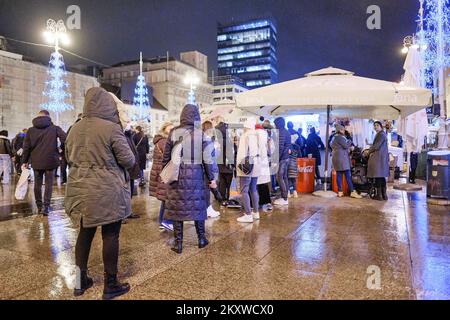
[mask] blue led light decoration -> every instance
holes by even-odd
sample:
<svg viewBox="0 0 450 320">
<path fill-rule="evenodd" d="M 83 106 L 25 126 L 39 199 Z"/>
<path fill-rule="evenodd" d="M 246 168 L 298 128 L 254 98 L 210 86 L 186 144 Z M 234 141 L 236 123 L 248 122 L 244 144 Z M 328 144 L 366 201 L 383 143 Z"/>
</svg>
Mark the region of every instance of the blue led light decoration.
<svg viewBox="0 0 450 320">
<path fill-rule="evenodd" d="M 63 56 L 59 51 L 59 41 L 61 40 L 66 44 L 68 41 L 66 33 L 66 29 L 62 20 L 59 20 L 57 23 L 51 19 L 47 21 L 47 28 L 45 35 L 49 41 L 55 45 L 55 50 L 51 55 L 47 72 L 48 78 L 45 84 L 45 88 L 42 95 L 47 98 L 47 102 L 43 103 L 40 107 L 49 111 L 54 112 L 57 114 L 64 111 L 74 109 L 71 104 L 66 102 L 66 100 L 71 98 L 71 94 L 65 90 L 68 90 L 69 85 L 65 78 L 67 74 L 65 67 Z"/>
<path fill-rule="evenodd" d="M 426 49 L 423 51 L 424 73 L 424 80 L 427 87 L 432 89 L 436 95 L 439 92 L 438 83 L 443 81 L 443 70 L 450 66 L 450 0 L 420 0 L 421 9 L 423 5 L 423 22 L 419 22 L 418 40 L 420 45 Z M 443 85 L 442 82 L 439 87 Z"/>
<path fill-rule="evenodd" d="M 150 121 L 150 105 L 149 100 L 148 89 L 146 84 L 144 75 L 142 73 L 142 68 L 143 64 L 142 57 L 142 51 L 140 54 L 140 73 L 138 77 L 137 76 L 137 81 L 134 93 L 133 104 L 137 109 L 137 111 L 132 117 L 134 121 L 142 120 L 146 120 Z"/>
<path fill-rule="evenodd" d="M 71 94 L 66 91 L 69 86 L 68 82 L 64 79 L 67 73 L 65 70 L 65 67 L 63 57 L 57 50 L 51 54 L 49 65 L 47 72 L 49 80 L 45 81 L 45 89 L 43 93 L 44 97 L 48 98 L 47 102 L 42 104 L 41 108 L 49 111 L 59 113 L 68 110 L 72 110 L 73 106 L 69 103 L 66 102 L 66 99 L 70 98 Z"/>
</svg>

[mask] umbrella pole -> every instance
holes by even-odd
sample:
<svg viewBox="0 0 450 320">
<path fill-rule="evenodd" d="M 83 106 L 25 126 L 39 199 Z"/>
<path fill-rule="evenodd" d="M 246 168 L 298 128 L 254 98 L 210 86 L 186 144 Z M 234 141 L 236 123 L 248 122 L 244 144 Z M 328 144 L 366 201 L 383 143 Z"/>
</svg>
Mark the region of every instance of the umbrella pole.
<svg viewBox="0 0 450 320">
<path fill-rule="evenodd" d="M 326 136 L 325 147 L 326 145 L 325 152 L 325 168 L 324 173 L 325 177 L 324 186 L 324 191 L 327 191 L 327 183 L 328 173 L 328 169 L 329 155 L 328 157 L 329 151 L 329 142 L 328 144 L 329 136 L 329 127 L 330 119 L 331 105 L 327 105 L 327 109 Z"/>
<path fill-rule="evenodd" d="M 332 198 L 336 197 L 336 193 L 327 190 L 328 167 L 329 159 L 329 155 L 328 157 L 329 151 L 328 143 L 329 137 L 329 128 L 328 128 L 330 120 L 331 105 L 327 105 L 327 116 L 326 133 L 326 137 L 325 146 L 326 144 L 325 153 L 325 165 L 324 176 L 325 174 L 324 191 L 320 190 L 313 193 L 313 195 L 320 197 L 327 198 Z"/>
</svg>

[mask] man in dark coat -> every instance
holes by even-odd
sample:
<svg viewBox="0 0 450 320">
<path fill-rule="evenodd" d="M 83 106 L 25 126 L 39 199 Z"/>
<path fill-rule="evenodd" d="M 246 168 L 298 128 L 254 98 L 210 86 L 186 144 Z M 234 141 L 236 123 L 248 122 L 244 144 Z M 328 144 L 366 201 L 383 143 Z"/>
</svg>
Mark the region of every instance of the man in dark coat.
<svg viewBox="0 0 450 320">
<path fill-rule="evenodd" d="M 211 142 L 204 139 L 200 124 L 200 114 L 197 106 L 188 104 L 183 108 L 180 119 L 180 125 L 171 131 L 166 143 L 163 159 L 163 167 L 165 167 L 172 157 L 172 150 L 178 143 L 182 143 L 182 154 L 179 166 L 179 172 L 178 181 L 173 182 L 168 188 L 167 193 L 167 199 L 165 205 L 165 213 L 164 217 L 173 221 L 175 243 L 172 250 L 178 253 L 182 253 L 183 229 L 183 222 L 194 220 L 199 242 L 198 244 L 199 248 L 205 247 L 208 243 L 205 234 L 205 222 L 207 215 L 206 190 L 208 183 L 211 188 L 217 187 L 214 177 L 212 166 L 213 162 L 211 158 L 208 160 L 208 152 L 204 152 Z"/>
<path fill-rule="evenodd" d="M 226 206 L 228 203 L 230 197 L 230 193 L 234 170 L 234 161 L 235 155 L 233 142 L 230 135 L 228 131 L 228 124 L 222 121 L 215 128 L 218 132 L 216 135 L 217 142 L 219 143 L 220 147 L 217 153 L 217 158 L 219 173 L 219 192 L 222 196 L 224 201 L 222 205 Z"/>
<path fill-rule="evenodd" d="M 278 167 L 277 180 L 281 190 L 281 198 L 274 201 L 274 205 L 288 205 L 288 197 L 289 185 L 288 174 L 289 158 L 291 151 L 291 136 L 289 132 L 285 127 L 286 126 L 285 119 L 281 117 L 277 117 L 274 121 L 276 128 L 278 131 L 279 158 L 279 163 Z"/>
<path fill-rule="evenodd" d="M 34 191 L 38 213 L 47 216 L 50 210 L 50 202 L 52 194 L 54 174 L 55 170 L 59 165 L 59 157 L 58 138 L 63 150 L 66 137 L 65 132 L 59 126 L 55 126 L 52 122 L 48 110 L 42 110 L 32 122 L 34 127 L 29 128 L 23 144 L 23 167 L 27 167 L 30 163 L 34 171 L 35 180 Z M 42 202 L 42 188 L 44 175 L 45 177 L 45 185 L 44 202 Z"/>
<path fill-rule="evenodd" d="M 150 150 L 148 137 L 145 134 L 142 127 L 141 126 L 137 126 L 135 135 L 133 136 L 133 140 L 136 147 L 138 153 L 140 170 L 141 170 L 140 184 L 139 184 L 142 188 L 145 184 L 144 170 L 146 169 L 147 159 L 147 154 L 148 154 Z"/>
<path fill-rule="evenodd" d="M 300 148 L 300 152 L 299 157 L 307 157 L 306 150 L 306 138 L 302 135 L 303 130 L 304 129 L 300 128 L 298 130 L 298 135 L 297 144 L 298 144 Z"/>
<path fill-rule="evenodd" d="M 310 132 L 306 141 L 307 144 L 306 149 L 306 153 L 307 155 L 312 154 L 312 158 L 316 159 L 315 160 L 315 175 L 317 180 L 321 180 L 320 174 L 319 167 L 321 164 L 321 157 L 320 150 L 326 149 L 325 148 L 325 146 L 322 141 L 320 137 L 316 132 L 315 127 L 311 127 Z"/>
</svg>

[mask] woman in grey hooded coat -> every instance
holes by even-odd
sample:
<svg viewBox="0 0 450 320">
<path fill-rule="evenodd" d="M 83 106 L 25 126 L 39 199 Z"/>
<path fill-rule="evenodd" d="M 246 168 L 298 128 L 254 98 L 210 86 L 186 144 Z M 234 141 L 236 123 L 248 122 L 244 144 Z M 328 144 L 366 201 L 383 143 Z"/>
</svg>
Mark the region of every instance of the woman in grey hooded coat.
<svg viewBox="0 0 450 320">
<path fill-rule="evenodd" d="M 105 277 L 103 299 L 110 299 L 128 292 L 130 287 L 127 283 L 123 284 L 117 281 L 119 244 L 119 237 L 122 220 L 131 214 L 130 178 L 128 171 L 135 163 L 135 157 L 129 146 L 121 127 L 117 108 L 112 96 L 104 89 L 97 87 L 87 90 L 82 119 L 73 125 L 67 138 L 65 152 L 69 167 L 69 175 L 66 189 L 65 204 L 66 212 L 71 216 L 80 218 L 80 230 L 75 249 L 76 264 L 80 272 L 74 294 L 81 295 L 94 284 L 87 274 L 87 267 L 91 244 L 98 226 L 102 227 L 103 250 L 103 257 Z"/>
<path fill-rule="evenodd" d="M 362 198 L 354 189 L 352 181 L 351 172 L 351 165 L 349 152 L 352 150 L 352 141 L 347 139 L 345 136 L 345 129 L 341 124 L 336 124 L 336 133 L 333 138 L 331 145 L 332 151 L 332 160 L 333 168 L 336 172 L 336 177 L 338 188 L 338 196 L 343 198 L 342 185 L 342 176 L 344 175 L 348 186 L 351 192 L 350 196 L 354 198 Z"/>
</svg>

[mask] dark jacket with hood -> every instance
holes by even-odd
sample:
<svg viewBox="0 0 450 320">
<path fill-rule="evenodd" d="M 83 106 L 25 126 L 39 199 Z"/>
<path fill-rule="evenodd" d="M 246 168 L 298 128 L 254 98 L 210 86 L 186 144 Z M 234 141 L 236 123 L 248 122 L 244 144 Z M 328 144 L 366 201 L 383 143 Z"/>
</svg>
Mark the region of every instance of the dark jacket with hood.
<svg viewBox="0 0 450 320">
<path fill-rule="evenodd" d="M 306 154 L 312 154 L 312 157 L 316 159 L 316 165 L 319 166 L 321 165 L 321 158 L 320 149 L 325 149 L 325 146 L 322 141 L 320 137 L 315 131 L 316 130 L 312 130 L 312 131 L 308 136 L 307 140 L 306 141 L 307 145 L 306 146 Z"/>
<path fill-rule="evenodd" d="M 226 174 L 233 174 L 234 170 L 234 166 L 235 152 L 233 142 L 228 132 L 228 124 L 222 122 L 217 125 L 215 129 L 220 132 L 220 136 L 216 133 L 216 137 L 220 146 L 220 150 L 216 154 L 218 165 L 219 173 Z"/>
<path fill-rule="evenodd" d="M 212 171 L 212 160 L 209 153 L 205 151 L 211 142 L 204 138 L 201 128 L 195 126 L 200 125 L 200 114 L 197 106 L 193 105 L 186 105 L 183 109 L 180 119 L 180 125 L 172 130 L 167 140 L 163 160 L 163 167 L 170 161 L 173 147 L 182 137 L 183 141 L 183 149 L 178 181 L 172 183 L 167 190 L 167 197 L 165 211 L 165 218 L 177 221 L 200 220 L 206 220 L 207 216 L 206 208 L 210 205 L 206 203 L 206 196 L 207 180 L 211 181 L 215 179 Z M 184 149 L 189 149 L 189 145 L 191 152 Z"/>
<path fill-rule="evenodd" d="M 60 140 L 61 148 L 64 148 L 64 144 L 66 139 L 66 134 L 60 127 L 53 124 L 50 117 L 46 116 L 38 116 L 32 120 L 33 127 L 29 128 L 26 135 L 23 145 L 22 163 L 31 163 L 32 168 L 38 170 L 51 170 L 55 169 L 60 165 L 58 145 L 58 139 Z"/>
<path fill-rule="evenodd" d="M 141 176 L 140 168 L 139 163 L 139 157 L 138 152 L 135 145 L 133 141 L 133 138 L 132 131 L 130 130 L 124 132 L 126 138 L 129 146 L 135 157 L 135 163 L 133 167 L 128 170 L 131 179 L 136 180 L 140 178 Z"/>
<path fill-rule="evenodd" d="M 137 150 L 138 154 L 139 161 L 139 165 L 141 170 L 145 170 L 146 168 L 147 159 L 147 155 L 149 152 L 149 143 L 148 138 L 142 131 L 140 134 L 136 134 L 133 136 L 133 140 Z"/>
<path fill-rule="evenodd" d="M 167 140 L 167 136 L 163 136 L 162 134 L 156 134 L 153 140 L 154 147 L 153 154 L 153 161 L 150 176 L 149 190 L 150 196 L 154 197 L 161 201 L 166 201 L 167 197 L 166 193 L 167 191 L 167 186 L 161 182 L 160 174 L 163 168 L 163 158 L 166 144 Z"/>
<path fill-rule="evenodd" d="M 119 121 L 118 111 L 113 97 L 104 89 L 97 87 L 88 90 L 85 99 L 85 103 L 83 112 L 84 118 L 72 126 L 66 142 L 66 158 L 70 168 L 66 189 L 65 204 L 66 212 L 73 217 L 82 217 L 84 227 L 93 227 L 110 224 L 125 219 L 131 212 L 130 178 L 128 171 L 135 163 L 135 156 L 130 148 Z"/>
<path fill-rule="evenodd" d="M 279 117 L 274 120 L 275 125 L 278 130 L 279 157 L 279 161 L 281 161 L 289 159 L 289 151 L 291 148 L 291 135 L 287 129 L 285 128 L 286 122 L 285 124 L 285 120 L 283 117 Z"/>
</svg>

